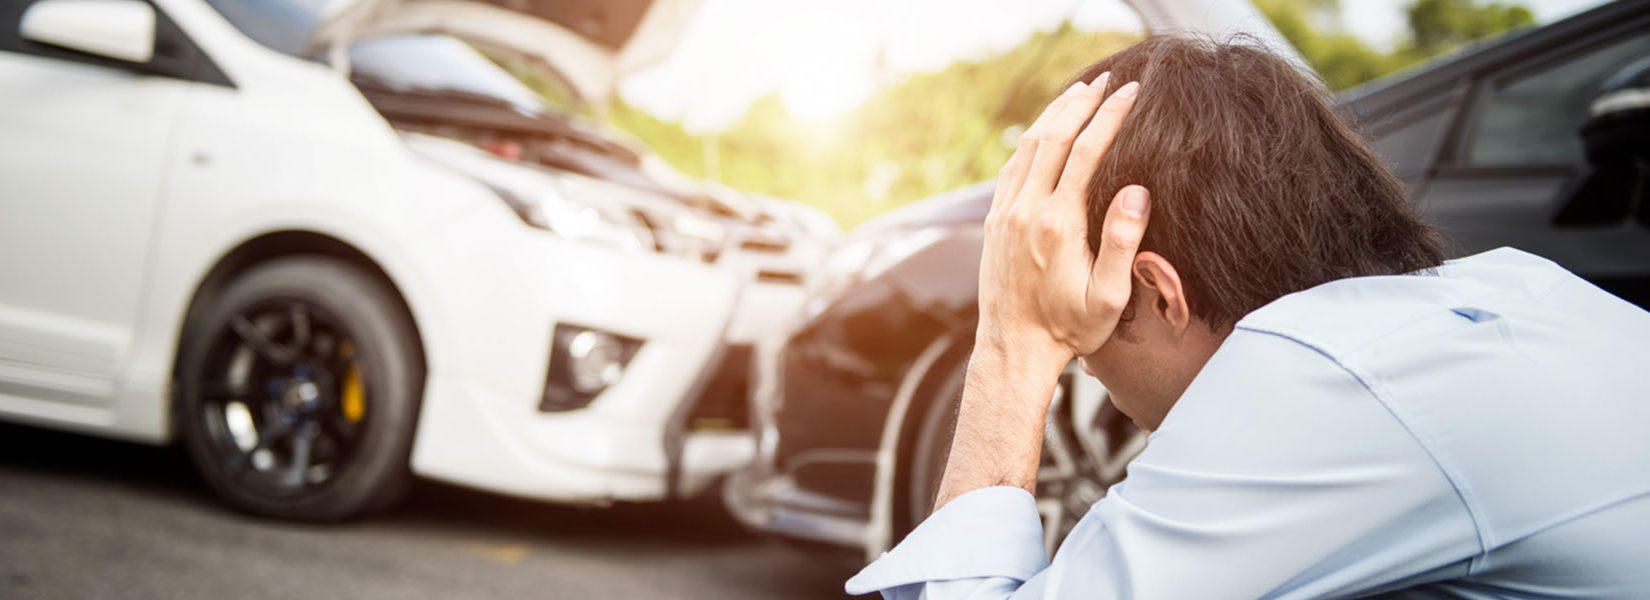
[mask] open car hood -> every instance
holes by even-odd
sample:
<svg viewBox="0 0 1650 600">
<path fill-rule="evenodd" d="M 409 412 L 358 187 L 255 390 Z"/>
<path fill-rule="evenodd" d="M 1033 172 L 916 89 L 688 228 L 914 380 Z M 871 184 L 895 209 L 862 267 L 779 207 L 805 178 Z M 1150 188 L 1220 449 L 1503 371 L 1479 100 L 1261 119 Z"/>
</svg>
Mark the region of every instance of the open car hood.
<svg viewBox="0 0 1650 600">
<path fill-rule="evenodd" d="M 482 48 L 519 56 L 539 63 L 558 76 L 586 103 L 605 104 L 621 78 L 664 58 L 676 44 L 701 0 L 355 0 L 326 19 L 311 36 L 310 48 L 328 51 L 332 64 L 348 72 L 347 49 L 354 40 L 393 34 L 438 33 L 450 35 Z"/>
<path fill-rule="evenodd" d="M 560 77 L 585 103 L 605 104 L 621 78 L 661 60 L 674 48 L 702 0 L 355 0 L 321 24 L 310 41 L 312 49 L 330 49 L 333 64 L 348 70 L 345 50 L 352 40 L 389 34 L 445 33 L 487 50 L 516 55 L 539 63 Z M 1249 0 L 1125 0 L 1140 16 L 1147 32 L 1191 31 L 1222 38 L 1238 33 L 1250 35 L 1310 73 L 1306 63 Z"/>
</svg>

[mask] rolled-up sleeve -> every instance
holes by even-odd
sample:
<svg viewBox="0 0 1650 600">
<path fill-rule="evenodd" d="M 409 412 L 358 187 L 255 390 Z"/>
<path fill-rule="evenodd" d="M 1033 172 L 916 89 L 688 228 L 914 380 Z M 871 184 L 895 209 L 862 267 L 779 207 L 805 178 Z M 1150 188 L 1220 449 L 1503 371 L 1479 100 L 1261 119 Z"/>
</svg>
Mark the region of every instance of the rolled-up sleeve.
<svg viewBox="0 0 1650 600">
<path fill-rule="evenodd" d="M 959 581 L 967 588 L 994 587 L 1010 593 L 1022 582 L 1047 568 L 1049 562 L 1043 546 L 1043 530 L 1034 497 L 1023 489 L 1015 487 L 991 487 L 972 491 L 948 502 L 911 532 L 902 543 L 847 582 L 846 589 L 850 594 L 863 594 L 881 590 L 887 598 L 920 598 L 925 583 L 942 587 L 946 582 Z"/>
<path fill-rule="evenodd" d="M 1045 558 L 1040 518 L 1032 495 L 1017 488 L 985 488 L 958 497 L 931 516 L 895 548 L 848 582 L 846 590 L 856 595 L 880 590 L 887 598 L 1310 598 L 1378 593 L 1437 578 L 1463 575 L 1481 546 L 1472 517 L 1438 461 L 1389 408 L 1349 370 L 1322 353 L 1289 339 L 1240 330 L 1231 336 L 1180 400 L 1128 473 L 1074 528 L 1051 562 Z"/>
</svg>

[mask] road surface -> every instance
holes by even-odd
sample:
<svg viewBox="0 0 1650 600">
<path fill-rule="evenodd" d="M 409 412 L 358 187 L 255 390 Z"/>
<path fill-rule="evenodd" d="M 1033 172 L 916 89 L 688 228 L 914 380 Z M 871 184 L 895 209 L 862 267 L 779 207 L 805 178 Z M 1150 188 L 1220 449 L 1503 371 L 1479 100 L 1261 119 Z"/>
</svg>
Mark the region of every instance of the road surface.
<svg viewBox="0 0 1650 600">
<path fill-rule="evenodd" d="M 651 599 L 842 598 L 841 583 L 856 569 L 852 557 L 811 552 L 746 533 L 722 511 L 716 499 L 648 505 L 619 505 L 603 509 L 565 507 L 522 501 L 420 481 L 407 503 L 384 515 L 341 525 L 303 525 L 244 516 L 220 506 L 193 474 L 180 451 L 0 424 L 0 598 L 320 599 L 627 598 Z"/>
</svg>

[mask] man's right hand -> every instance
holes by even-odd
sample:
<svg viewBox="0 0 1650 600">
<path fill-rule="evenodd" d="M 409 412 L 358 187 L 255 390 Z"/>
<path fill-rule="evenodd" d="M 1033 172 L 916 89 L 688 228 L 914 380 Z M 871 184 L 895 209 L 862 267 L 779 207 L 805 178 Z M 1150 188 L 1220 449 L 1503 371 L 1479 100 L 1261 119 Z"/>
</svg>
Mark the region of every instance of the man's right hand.
<svg viewBox="0 0 1650 600">
<path fill-rule="evenodd" d="M 1034 492 L 1046 412 L 1059 373 L 1073 357 L 1094 351 L 1109 338 L 1130 296 L 1133 260 L 1146 225 L 1147 199 L 1145 189 L 1134 185 L 1123 190 L 1109 209 L 1099 256 L 1091 256 L 1087 247 L 1087 187 L 1134 101 L 1138 85 L 1130 83 L 1102 103 L 1101 96 L 1107 82 L 1103 78 L 1092 85 L 1077 84 L 1051 104 L 1027 132 L 1013 158 L 1002 170 L 987 225 L 980 274 L 980 325 L 969 365 L 956 429 L 935 508 L 968 491 L 996 485 L 1017 486 Z"/>
<path fill-rule="evenodd" d="M 1090 182 L 1138 96 L 1138 83 L 1127 83 L 1102 102 L 1110 73 L 1099 76 L 1091 85 L 1078 82 L 1055 100 L 1023 135 L 1016 152 L 1001 170 L 986 227 L 979 286 L 981 319 L 976 346 L 1010 351 L 1033 363 L 1034 370 L 1062 368 L 1072 357 L 1093 353 L 1110 337 L 1130 297 L 1132 264 L 1147 223 L 1148 193 L 1140 186 L 1126 186 L 1113 201 L 1106 217 L 1100 251 L 1092 257 L 1087 246 L 1087 195 Z"/>
</svg>

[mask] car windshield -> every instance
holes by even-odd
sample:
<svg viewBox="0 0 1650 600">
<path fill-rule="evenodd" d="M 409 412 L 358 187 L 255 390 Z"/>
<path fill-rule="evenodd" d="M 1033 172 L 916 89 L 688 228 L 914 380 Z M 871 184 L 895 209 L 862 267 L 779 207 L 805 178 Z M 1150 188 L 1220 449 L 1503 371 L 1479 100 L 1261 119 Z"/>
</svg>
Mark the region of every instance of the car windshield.
<svg viewBox="0 0 1650 600">
<path fill-rule="evenodd" d="M 494 100 L 531 116 L 562 112 L 511 74 L 461 40 L 446 35 L 426 34 L 386 36 L 359 41 L 351 46 L 349 54 L 352 70 L 364 80 L 402 92 L 448 92 L 449 99 Z M 320 51 L 309 47 L 308 40 L 320 22 L 328 15 L 347 4 L 349 0 L 207 0 L 208 4 L 250 38 L 274 50 L 300 58 L 320 60 Z M 539 77 L 542 81 L 553 82 L 551 77 Z"/>
<path fill-rule="evenodd" d="M 535 92 L 463 41 L 444 35 L 419 34 L 393 36 L 364 40 L 353 45 L 349 53 L 351 69 L 356 76 L 400 91 L 445 92 L 454 97 L 470 97 L 481 100 L 492 99 L 528 114 L 543 114 L 553 112 L 552 108 Z"/>
<path fill-rule="evenodd" d="M 283 53 L 295 56 L 309 58 L 307 47 L 309 38 L 324 16 L 337 6 L 342 6 L 341 0 L 205 0 L 208 4 L 245 35 L 261 44 Z"/>
</svg>

